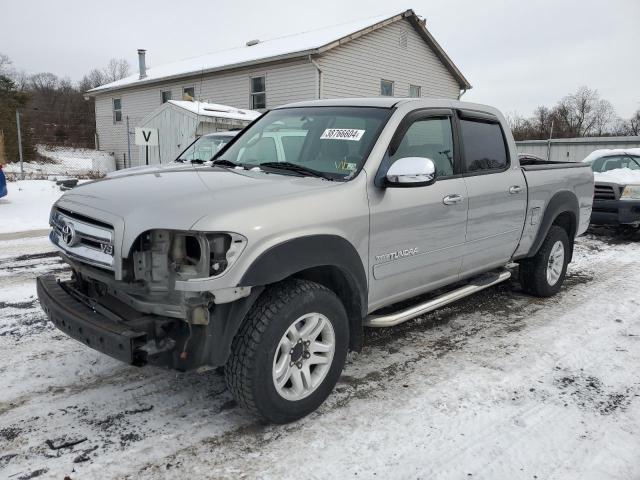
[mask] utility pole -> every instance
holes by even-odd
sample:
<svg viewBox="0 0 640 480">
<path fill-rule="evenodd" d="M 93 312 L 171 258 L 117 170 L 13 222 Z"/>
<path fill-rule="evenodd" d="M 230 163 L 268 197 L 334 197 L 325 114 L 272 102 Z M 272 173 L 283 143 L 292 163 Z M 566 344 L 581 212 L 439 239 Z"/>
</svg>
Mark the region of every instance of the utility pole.
<svg viewBox="0 0 640 480">
<path fill-rule="evenodd" d="M 20 165 L 21 179 L 24 180 L 23 156 L 22 143 L 20 123 L 20 114 L 18 110 L 16 110 L 16 117 L 17 131 L 18 143 L 19 153 Z"/>
<path fill-rule="evenodd" d="M 127 114 L 126 119 L 127 143 L 128 155 L 130 165 L 131 167 L 131 149 L 130 134 L 129 117 Z M 126 168 L 126 160 L 125 163 L 124 167 Z"/>
</svg>

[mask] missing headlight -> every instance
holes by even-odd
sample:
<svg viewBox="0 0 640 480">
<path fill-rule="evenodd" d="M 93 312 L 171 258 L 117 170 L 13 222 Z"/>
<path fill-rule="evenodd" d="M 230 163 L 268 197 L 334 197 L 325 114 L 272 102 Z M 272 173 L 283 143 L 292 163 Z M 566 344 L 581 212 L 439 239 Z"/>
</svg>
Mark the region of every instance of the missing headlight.
<svg viewBox="0 0 640 480">
<path fill-rule="evenodd" d="M 232 264 L 242 251 L 246 243 L 246 239 L 240 235 L 224 233 L 207 234 L 210 255 L 209 258 L 210 276 L 217 276 L 221 274 Z"/>
</svg>

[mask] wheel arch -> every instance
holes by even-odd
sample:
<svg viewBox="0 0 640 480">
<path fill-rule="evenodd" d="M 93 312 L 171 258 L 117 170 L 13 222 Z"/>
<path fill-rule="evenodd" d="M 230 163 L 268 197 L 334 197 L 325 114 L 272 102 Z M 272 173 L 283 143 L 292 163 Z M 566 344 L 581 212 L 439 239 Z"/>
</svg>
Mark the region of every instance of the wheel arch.
<svg viewBox="0 0 640 480">
<path fill-rule="evenodd" d="M 350 330 L 350 349 L 358 351 L 362 346 L 362 320 L 366 314 L 368 289 L 365 269 L 356 248 L 347 240 L 336 235 L 312 235 L 288 240 L 270 248 L 257 257 L 244 274 L 240 282 L 239 286 L 265 286 L 276 283 L 291 277 L 304 279 L 316 282 L 332 290 L 341 300 L 347 312 Z"/>
<path fill-rule="evenodd" d="M 555 194 L 548 203 L 535 239 L 526 257 L 529 258 L 536 255 L 545 239 L 552 225 L 556 225 L 564 229 L 567 233 L 570 242 L 569 263 L 572 259 L 574 239 L 578 227 L 579 215 L 580 213 L 578 200 L 574 192 L 566 191 L 562 191 Z"/>
</svg>

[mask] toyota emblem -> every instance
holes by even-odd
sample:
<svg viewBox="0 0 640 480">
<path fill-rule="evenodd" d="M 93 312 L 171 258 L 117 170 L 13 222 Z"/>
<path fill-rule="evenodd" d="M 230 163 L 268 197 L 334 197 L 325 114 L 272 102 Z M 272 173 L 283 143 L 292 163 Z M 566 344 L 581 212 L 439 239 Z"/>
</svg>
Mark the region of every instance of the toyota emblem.
<svg viewBox="0 0 640 480">
<path fill-rule="evenodd" d="M 73 225 L 69 223 L 65 223 L 61 231 L 61 237 L 63 242 L 69 247 L 73 246 L 76 242 L 76 233 Z"/>
</svg>

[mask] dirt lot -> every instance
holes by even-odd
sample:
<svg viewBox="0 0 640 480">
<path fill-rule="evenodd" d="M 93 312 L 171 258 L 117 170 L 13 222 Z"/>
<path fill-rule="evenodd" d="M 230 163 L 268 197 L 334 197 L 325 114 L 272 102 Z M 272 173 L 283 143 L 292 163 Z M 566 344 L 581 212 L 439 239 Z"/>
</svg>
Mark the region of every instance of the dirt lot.
<svg viewBox="0 0 640 480">
<path fill-rule="evenodd" d="M 390 330 L 368 330 L 364 352 L 351 357 L 336 391 L 319 411 L 296 423 L 284 426 L 263 425 L 235 405 L 219 372 L 179 374 L 154 368 L 139 369 L 120 364 L 64 336 L 47 323 L 35 297 L 34 277 L 48 271 L 64 275 L 67 270 L 42 237 L 0 242 L 0 478 L 65 478 L 335 478 L 640 479 L 640 241 L 607 236 L 601 232 L 580 238 L 563 293 L 545 301 L 523 295 L 516 281 L 508 282 L 457 304 Z"/>
</svg>

